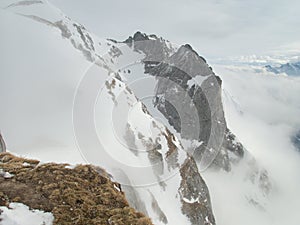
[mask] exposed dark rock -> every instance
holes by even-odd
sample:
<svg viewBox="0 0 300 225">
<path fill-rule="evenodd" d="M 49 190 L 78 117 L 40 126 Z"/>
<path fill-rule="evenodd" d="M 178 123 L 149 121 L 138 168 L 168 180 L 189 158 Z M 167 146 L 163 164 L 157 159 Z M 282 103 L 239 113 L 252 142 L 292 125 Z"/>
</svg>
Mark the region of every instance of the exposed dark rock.
<svg viewBox="0 0 300 225">
<path fill-rule="evenodd" d="M 79 33 L 82 40 L 86 48 L 93 51 L 95 50 L 94 46 L 93 46 L 94 44 L 91 38 L 88 33 L 87 34 L 85 29 L 82 25 L 76 24 L 74 22 L 73 26 L 76 27 L 78 33 Z"/>
<path fill-rule="evenodd" d="M 21 1 L 14 3 L 11 4 L 4 8 L 7 8 L 19 6 L 29 6 L 35 4 L 43 4 L 43 1 L 39 0 L 25 0 Z"/>
<path fill-rule="evenodd" d="M 152 169 L 158 180 L 161 175 L 163 175 L 164 169 L 164 161 L 163 156 L 159 150 L 160 150 L 159 148 L 160 146 L 158 142 L 148 141 L 143 140 L 143 143 L 144 145 L 147 149 L 147 154 L 152 166 Z M 160 184 L 163 188 L 165 185 L 163 181 L 162 182 L 161 180 Z"/>
<path fill-rule="evenodd" d="M 300 152 L 300 129 L 292 138 L 292 142 L 297 150 Z"/>
<path fill-rule="evenodd" d="M 124 139 L 126 141 L 127 147 L 132 152 L 134 153 L 137 157 L 139 152 L 137 147 L 135 143 L 135 135 L 133 131 L 130 126 L 131 125 L 127 123 L 125 132 Z"/>
<path fill-rule="evenodd" d="M 164 135 L 167 141 L 169 149 L 165 156 L 168 166 L 168 168 L 169 170 L 174 169 L 179 167 L 178 158 L 178 149 L 176 145 L 174 144 L 175 138 L 173 134 L 167 129 L 165 134 Z"/>
<path fill-rule="evenodd" d="M 97 66 L 98 64 L 107 69 L 107 65 L 103 63 L 103 59 L 95 52 L 94 42 L 93 40 L 85 28 L 85 27 L 79 24 L 75 23 L 73 23 L 74 28 L 76 29 L 77 33 L 73 34 L 68 26 L 65 21 L 62 20 L 54 22 L 45 19 L 38 16 L 33 15 L 29 15 L 19 14 L 20 15 L 26 17 L 43 24 L 59 29 L 62 37 L 67 39 L 72 43 L 73 47 L 82 52 L 82 53 L 86 58 L 88 61 L 92 62 L 96 62 Z M 78 38 L 82 41 L 77 41 L 77 39 L 73 37 L 73 35 L 78 36 L 80 36 Z"/>
<path fill-rule="evenodd" d="M 145 60 L 156 61 L 162 61 L 167 57 L 169 56 L 172 51 L 167 45 L 165 40 L 154 35 L 147 35 L 138 31 L 139 32 L 136 32 L 132 38 L 131 36 L 123 42 L 127 44 L 131 47 L 133 47 L 135 51 L 141 52 L 141 51 L 145 53 L 146 55 Z"/>
<path fill-rule="evenodd" d="M 114 46 L 112 46 L 109 51 L 108 54 L 113 58 L 118 57 L 123 54 L 120 49 Z"/>
<path fill-rule="evenodd" d="M 168 222 L 166 215 L 164 213 L 159 206 L 159 205 L 155 197 L 151 192 L 150 194 L 152 198 L 152 201 L 151 206 L 153 210 L 157 215 L 159 218 L 159 220 L 165 224 L 169 223 Z"/>
<path fill-rule="evenodd" d="M 6 152 L 6 145 L 4 140 L 0 132 L 0 154 L 2 152 Z"/>
<path fill-rule="evenodd" d="M 129 203 L 129 205 L 135 209 L 136 210 L 143 213 L 147 216 L 149 216 L 147 211 L 146 208 L 145 204 L 141 198 L 138 192 L 132 184 L 131 185 L 130 179 L 123 171 L 119 170 L 118 173 L 119 176 L 122 177 L 123 183 L 127 183 L 126 184 L 122 185 L 122 191 L 124 191 L 126 198 Z"/>
<path fill-rule="evenodd" d="M 180 174 L 182 178 L 179 190 L 180 197 L 182 204 L 182 211 L 189 219 L 192 225 L 214 225 L 215 223 L 214 215 L 213 215 L 209 193 L 208 189 L 204 181 L 200 175 L 197 167 L 196 163 L 192 157 L 186 159 L 184 163 L 180 169 Z"/>
<path fill-rule="evenodd" d="M 241 143 L 237 142 L 232 134 L 227 127 L 224 115 L 222 103 L 221 90 L 222 81 L 219 77 L 215 75 L 211 68 L 203 57 L 199 56 L 197 52 L 188 44 L 179 47 L 176 51 L 168 49 L 165 40 L 138 32 L 133 37 L 129 37 L 125 42 L 137 51 L 141 51 L 146 55 L 143 61 L 144 63 L 145 73 L 156 77 L 158 81 L 154 103 L 155 107 L 163 114 L 170 124 L 176 131 L 180 133 L 182 138 L 192 140 L 196 140 L 204 143 L 194 151 L 194 156 L 197 161 L 215 159 L 212 165 L 230 171 L 233 160 L 230 159 L 231 155 L 235 156 L 235 161 L 243 157 L 244 148 Z M 229 155 L 228 152 L 234 153 Z"/>
<path fill-rule="evenodd" d="M 67 38 L 67 39 L 71 37 L 72 35 L 70 31 L 66 25 L 62 20 L 58 21 L 53 24 L 58 28 L 60 29 L 62 37 Z"/>
</svg>

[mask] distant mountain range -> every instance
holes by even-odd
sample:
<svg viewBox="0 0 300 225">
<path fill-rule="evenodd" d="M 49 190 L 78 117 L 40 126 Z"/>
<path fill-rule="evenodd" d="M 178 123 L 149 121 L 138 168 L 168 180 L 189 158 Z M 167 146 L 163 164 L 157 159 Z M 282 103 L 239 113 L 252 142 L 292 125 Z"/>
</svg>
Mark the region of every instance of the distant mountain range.
<svg viewBox="0 0 300 225">
<path fill-rule="evenodd" d="M 270 72 L 274 72 L 272 73 L 279 74 L 284 73 L 290 76 L 300 76 L 300 62 L 297 62 L 293 63 L 289 63 L 283 64 L 279 66 L 274 66 L 268 65 L 264 67 Z"/>
</svg>

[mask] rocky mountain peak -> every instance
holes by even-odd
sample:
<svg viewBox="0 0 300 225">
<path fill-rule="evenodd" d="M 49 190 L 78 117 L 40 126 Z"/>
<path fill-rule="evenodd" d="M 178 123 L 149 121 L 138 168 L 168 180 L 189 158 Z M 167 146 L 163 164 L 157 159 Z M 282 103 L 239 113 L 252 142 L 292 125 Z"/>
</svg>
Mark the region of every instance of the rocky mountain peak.
<svg viewBox="0 0 300 225">
<path fill-rule="evenodd" d="M 149 66 L 149 64 L 158 63 L 162 63 L 169 66 L 171 65 L 182 71 L 189 76 L 189 79 L 198 75 L 207 76 L 213 74 L 212 68 L 207 64 L 206 60 L 195 51 L 190 44 L 186 44 L 182 45 L 178 48 L 176 48 L 168 41 L 153 34 L 148 35 L 139 31 L 132 36 L 126 39 L 123 43 L 125 43 L 131 47 L 133 47 L 135 51 L 142 52 L 145 54 L 144 62 L 147 62 Z M 160 70 L 164 70 L 161 67 Z"/>
<path fill-rule="evenodd" d="M 142 41 L 149 40 L 149 38 L 146 34 L 139 31 L 137 31 L 133 36 L 129 36 L 129 38 L 128 38 L 123 42 L 126 43 L 131 43 L 133 41 Z"/>
<path fill-rule="evenodd" d="M 181 53 L 185 53 L 186 52 L 194 55 L 198 57 L 206 63 L 206 61 L 203 57 L 199 56 L 199 54 L 194 50 L 190 44 L 185 44 L 183 45 L 179 48 L 177 52 Z"/>
<path fill-rule="evenodd" d="M 205 59 L 196 52 L 189 44 L 184 44 L 186 45 L 183 45 L 170 57 L 169 62 L 170 64 L 175 65 L 192 77 L 199 75 L 203 76 L 207 76 L 213 74 L 213 72 L 211 68 L 207 63 Z"/>
<path fill-rule="evenodd" d="M 145 33 L 140 32 L 142 31 L 138 31 L 136 32 L 135 32 L 133 36 L 129 36 L 124 42 L 125 43 L 129 43 L 133 41 L 138 41 L 155 40 L 159 40 L 159 39 L 163 40 L 162 38 L 158 38 L 155 34 L 149 34 L 149 35 Z"/>
<path fill-rule="evenodd" d="M 174 48 L 170 43 L 170 42 L 162 38 L 158 38 L 155 34 L 152 34 L 148 35 L 139 31 L 138 31 L 132 36 L 131 36 L 124 41 L 122 42 L 127 44 L 128 46 L 133 47 L 135 51 L 142 52 L 146 55 L 144 60 L 155 62 L 160 62 L 165 60 L 174 52 Z"/>
<path fill-rule="evenodd" d="M 138 31 L 134 36 L 124 41 L 136 51 L 144 54 L 143 62 L 144 66 L 144 73 L 153 76 L 157 79 L 156 92 L 156 96 L 153 102 L 158 111 L 163 114 L 168 121 L 170 126 L 174 128 L 184 139 L 198 141 L 203 144 L 194 150 L 194 155 L 197 162 L 201 161 L 207 149 L 212 149 L 212 154 L 217 154 L 222 149 L 221 153 L 217 155 L 213 165 L 228 171 L 231 170 L 231 160 L 229 156 L 229 152 L 239 159 L 243 158 L 244 149 L 241 143 L 236 144 L 235 138 L 229 139 L 225 138 L 231 134 L 226 124 L 222 103 L 221 92 L 221 80 L 213 71 L 204 58 L 197 53 L 190 44 L 185 44 L 172 51 L 165 40 L 156 36 L 151 37 Z M 171 102 L 175 103 L 176 107 L 169 103 Z M 191 112 L 194 112 L 194 116 L 191 116 Z M 182 115 L 188 115 L 183 118 Z"/>
</svg>

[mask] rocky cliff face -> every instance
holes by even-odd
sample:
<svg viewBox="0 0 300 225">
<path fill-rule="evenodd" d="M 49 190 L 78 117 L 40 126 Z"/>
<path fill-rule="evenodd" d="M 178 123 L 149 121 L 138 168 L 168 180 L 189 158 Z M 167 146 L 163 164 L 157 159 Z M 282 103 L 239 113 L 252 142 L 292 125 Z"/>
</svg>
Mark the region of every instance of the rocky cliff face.
<svg viewBox="0 0 300 225">
<path fill-rule="evenodd" d="M 204 58 L 200 56 L 187 44 L 181 46 L 177 49 L 167 47 L 167 42 L 162 39 L 137 32 L 134 36 L 127 39 L 125 43 L 133 47 L 135 51 L 142 51 L 145 55 L 143 61 L 145 74 L 153 75 L 157 79 L 156 94 L 153 101 L 155 106 L 166 118 L 171 126 L 185 139 L 198 141 L 202 144 L 192 151 L 196 160 L 206 165 L 211 165 L 210 160 L 214 160 L 212 164 L 218 167 L 230 172 L 232 162 L 242 158 L 245 151 L 241 143 L 237 142 L 234 136 L 227 127 L 222 105 L 221 90 L 222 81 L 213 71 Z"/>
<path fill-rule="evenodd" d="M 2 136 L 0 132 L 0 153 L 3 152 L 7 151 L 6 150 L 6 145 Z"/>
<path fill-rule="evenodd" d="M 215 224 L 215 220 L 213 215 L 211 212 L 211 208 L 212 208 L 208 189 L 202 177 L 200 175 L 196 163 L 192 157 L 186 159 L 184 163 L 180 169 L 180 173 L 182 178 L 179 190 L 180 197 L 182 204 L 182 212 L 189 217 L 192 224 L 197 224 L 210 225 Z"/>
<path fill-rule="evenodd" d="M 244 194 L 248 203 L 258 208 L 262 208 L 272 190 L 273 185 L 268 175 L 268 172 L 259 166 L 256 161 L 251 155 L 237 139 L 227 126 L 223 109 L 221 91 L 222 93 L 222 81 L 213 71 L 204 58 L 200 56 L 188 44 L 177 47 L 169 46 L 168 42 L 163 39 L 137 32 L 133 37 L 128 38 L 124 43 L 131 47 L 133 50 L 143 55 L 141 62 L 142 66 L 139 70 L 133 69 L 129 75 L 120 74 L 126 79 L 130 79 L 130 76 L 142 77 L 141 72 L 146 76 L 154 77 L 155 81 L 155 86 L 152 101 L 152 106 L 157 110 L 165 117 L 166 121 L 165 125 L 174 132 L 182 143 L 194 143 L 185 148 L 196 162 L 199 170 L 224 170 L 235 174 L 239 167 L 246 167 L 245 172 L 238 174 L 239 179 L 249 182 L 253 187 L 253 191 Z M 207 209 L 212 208 L 209 202 L 207 205 L 204 200 L 199 202 L 203 206 L 200 211 L 205 212 L 206 217 L 196 217 L 194 213 L 191 209 L 197 209 L 197 204 L 192 199 L 193 192 L 185 184 L 184 188 L 189 194 L 190 201 L 182 201 L 182 209 L 183 213 L 189 213 L 189 217 L 192 223 L 207 223 L 206 218 L 213 224 L 215 219 L 210 216 Z M 183 165 L 179 171 L 190 171 L 181 177 L 183 183 L 190 181 L 191 186 L 194 187 L 206 187 L 205 182 L 194 175 L 192 180 L 188 180 L 189 174 L 194 170 L 185 170 Z M 205 188 L 202 193 L 210 193 Z M 146 106 L 151 108 L 151 103 Z M 209 201 L 209 196 L 205 199 Z"/>
</svg>

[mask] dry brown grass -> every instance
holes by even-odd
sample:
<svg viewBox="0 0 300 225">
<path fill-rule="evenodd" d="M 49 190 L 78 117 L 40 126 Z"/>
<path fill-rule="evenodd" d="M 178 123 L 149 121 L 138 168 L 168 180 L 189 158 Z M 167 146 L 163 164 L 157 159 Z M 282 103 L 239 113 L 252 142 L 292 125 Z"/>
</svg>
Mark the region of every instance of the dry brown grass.
<svg viewBox="0 0 300 225">
<path fill-rule="evenodd" d="M 33 209 L 39 209 L 48 212 L 52 212 L 55 218 L 54 224 L 61 225 L 118 225 L 152 225 L 151 220 L 141 213 L 137 212 L 129 206 L 124 196 L 124 193 L 115 188 L 118 184 L 111 181 L 105 171 L 90 165 L 77 165 L 74 169 L 66 168 L 67 164 L 60 164 L 50 163 L 38 165 L 39 161 L 16 157 L 8 153 L 2 153 L 0 156 L 0 169 L 15 175 L 11 178 L 5 178 L 0 176 L 0 205 L 7 205 L 11 202 L 21 202 Z"/>
</svg>

